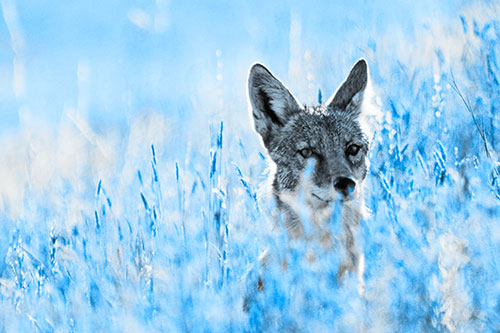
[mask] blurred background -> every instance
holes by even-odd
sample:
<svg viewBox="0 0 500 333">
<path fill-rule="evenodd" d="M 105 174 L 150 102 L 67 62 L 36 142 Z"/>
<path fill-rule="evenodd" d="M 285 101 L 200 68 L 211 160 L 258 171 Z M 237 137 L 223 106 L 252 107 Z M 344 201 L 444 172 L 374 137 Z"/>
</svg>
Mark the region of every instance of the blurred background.
<svg viewBox="0 0 500 333">
<path fill-rule="evenodd" d="M 88 1 L 81 3 L 69 3 L 61 1 L 38 1 L 34 3 L 7 0 L 2 2 L 0 65 L 1 134 L 19 128 L 25 116 L 49 126 L 57 126 L 63 114 L 74 111 L 84 116 L 97 127 L 110 123 L 125 127 L 130 117 L 152 109 L 180 121 L 191 120 L 215 112 L 221 100 L 228 103 L 222 108 L 224 116 L 244 119 L 247 71 L 253 62 L 263 62 L 282 79 L 306 102 L 315 102 L 318 88 L 323 87 L 325 94 L 331 94 L 355 60 L 362 56 L 372 59 L 375 52 L 431 62 L 434 55 L 431 47 L 414 43 L 439 27 L 444 30 L 460 28 L 459 14 L 465 9 L 475 8 L 466 1 L 403 1 L 395 3 L 384 1 L 316 1 L 311 3 L 275 1 L 234 2 L 208 1 L 193 3 L 164 0 L 150 1 Z"/>
<path fill-rule="evenodd" d="M 2 16 L 0 20 L 0 331 L 376 331 L 498 331 L 500 295 L 498 253 L 500 249 L 500 170 L 498 157 L 500 118 L 500 13 L 497 1 L 259 1 L 177 1 L 161 0 L 117 1 L 26 1 L 0 0 Z M 366 258 L 365 291 L 359 294 L 355 275 L 347 277 L 342 286 L 334 280 L 341 257 L 338 251 L 326 252 L 314 264 L 301 260 L 308 246 L 290 248 L 286 235 L 272 220 L 273 203 L 265 193 L 268 160 L 249 119 L 246 85 L 249 68 L 255 62 L 263 62 L 305 105 L 327 100 L 361 56 L 368 61 L 374 98 L 367 102 L 375 112 L 370 156 L 371 166 L 366 181 L 366 205 L 371 213 L 360 226 L 357 241 Z M 294 264 L 284 273 L 277 264 L 262 272 L 258 256 L 268 248 Z M 249 312 L 243 312 L 243 300 L 251 292 L 257 276 L 263 276 L 270 287 L 251 299 Z M 332 220 L 332 235 L 340 234 L 340 226 Z M 334 246 L 341 247 L 341 238 L 335 237 Z"/>
</svg>

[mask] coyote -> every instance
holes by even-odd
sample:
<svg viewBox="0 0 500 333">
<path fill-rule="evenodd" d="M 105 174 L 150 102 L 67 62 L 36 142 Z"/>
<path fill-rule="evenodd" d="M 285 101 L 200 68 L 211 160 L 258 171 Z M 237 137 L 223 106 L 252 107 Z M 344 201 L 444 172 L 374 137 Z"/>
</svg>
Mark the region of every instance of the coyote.
<svg viewBox="0 0 500 333">
<path fill-rule="evenodd" d="M 347 78 L 326 103 L 313 106 L 302 106 L 281 81 L 277 78 L 262 64 L 254 64 L 251 68 L 248 81 L 248 89 L 254 127 L 259 134 L 272 162 L 272 192 L 277 204 L 277 208 L 292 239 L 318 240 L 325 249 L 332 245 L 329 224 L 336 205 L 342 207 L 341 219 L 346 256 L 338 271 L 339 281 L 346 271 L 356 271 L 362 284 L 364 257 L 359 255 L 354 243 L 354 228 L 359 222 L 363 205 L 361 185 L 367 173 L 367 156 L 369 145 L 369 137 L 362 121 L 362 104 L 368 80 L 368 70 L 366 60 L 360 59 L 352 68 Z M 313 235 L 306 235 L 303 227 L 306 218 L 313 227 Z"/>
</svg>

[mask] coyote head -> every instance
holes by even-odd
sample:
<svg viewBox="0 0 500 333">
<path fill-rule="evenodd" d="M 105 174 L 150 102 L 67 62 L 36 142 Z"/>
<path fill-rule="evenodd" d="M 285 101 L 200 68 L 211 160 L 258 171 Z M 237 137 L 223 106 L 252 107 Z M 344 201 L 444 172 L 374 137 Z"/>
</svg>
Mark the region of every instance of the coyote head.
<svg viewBox="0 0 500 333">
<path fill-rule="evenodd" d="M 267 68 L 260 64 L 253 65 L 250 71 L 248 86 L 255 130 L 260 134 L 264 145 L 276 167 L 273 183 L 273 191 L 278 202 L 278 207 L 293 208 L 290 198 L 297 198 L 298 193 L 302 192 L 308 208 L 314 212 L 326 210 L 332 201 L 339 199 L 345 203 L 359 196 L 360 185 L 367 173 L 368 138 L 360 123 L 361 105 L 368 78 L 368 73 L 366 61 L 362 59 L 355 64 L 347 78 L 333 95 L 327 103 L 314 106 L 302 106 L 282 83 Z"/>
</svg>

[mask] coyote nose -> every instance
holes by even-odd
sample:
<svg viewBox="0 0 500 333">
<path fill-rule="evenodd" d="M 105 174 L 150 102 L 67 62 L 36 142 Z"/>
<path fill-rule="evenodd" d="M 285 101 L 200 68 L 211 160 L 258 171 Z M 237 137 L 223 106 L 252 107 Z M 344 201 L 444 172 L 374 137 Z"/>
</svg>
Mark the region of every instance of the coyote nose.
<svg viewBox="0 0 500 333">
<path fill-rule="evenodd" d="M 350 193 L 352 193 L 355 187 L 355 182 L 348 178 L 340 177 L 335 180 L 334 187 L 337 191 L 342 193 L 345 197 L 349 196 Z"/>
</svg>

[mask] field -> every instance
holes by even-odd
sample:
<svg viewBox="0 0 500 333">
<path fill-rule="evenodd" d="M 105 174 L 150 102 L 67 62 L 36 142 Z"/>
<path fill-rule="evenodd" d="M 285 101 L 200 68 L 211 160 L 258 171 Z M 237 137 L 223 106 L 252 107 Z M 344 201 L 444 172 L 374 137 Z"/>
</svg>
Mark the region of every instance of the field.
<svg viewBox="0 0 500 333">
<path fill-rule="evenodd" d="M 115 332 L 326 331 L 413 332 L 492 332 L 500 330 L 500 164 L 500 24 L 497 6 L 481 1 L 472 6 L 461 6 L 446 19 L 431 17 L 418 30 L 360 36 L 349 48 L 315 47 L 315 29 L 307 29 L 307 13 L 287 11 L 286 40 L 286 59 L 278 63 L 276 54 L 259 58 L 246 49 L 248 63 L 234 60 L 230 52 L 214 48 L 208 60 L 197 58 L 184 84 L 179 76 L 167 86 L 180 97 L 165 100 L 155 84 L 175 79 L 170 77 L 157 78 L 152 67 L 139 73 L 137 82 L 132 80 L 134 68 L 112 82 L 130 87 L 125 98 L 110 88 L 110 97 L 98 94 L 91 78 L 117 73 L 100 73 L 91 60 L 78 62 L 78 93 L 74 107 L 68 105 L 60 115 L 36 116 L 37 99 L 14 84 L 15 98 L 5 99 L 5 108 L 19 109 L 19 122 L 2 131 L 0 148 L 0 332 L 69 332 L 94 331 Z M 369 214 L 360 224 L 357 238 L 365 258 L 365 287 L 361 294 L 354 273 L 337 283 L 337 269 L 342 258 L 339 251 L 326 251 L 313 263 L 303 259 L 309 244 L 290 244 L 283 226 L 275 227 L 273 200 L 266 194 L 267 156 L 251 126 L 245 93 L 246 75 L 252 61 L 263 60 L 307 104 L 326 100 L 360 56 L 369 63 L 375 114 L 365 197 Z M 287 271 L 276 263 L 263 270 L 258 258 L 266 249 L 289 262 Z M 113 97 L 132 100 L 129 112 L 115 123 L 111 120 L 121 104 L 106 104 Z M 10 1 L 1 6 L 12 38 L 15 32 Z M 15 49 L 12 57 L 26 62 L 27 79 L 35 61 Z M 266 279 L 265 291 L 254 292 L 258 275 Z M 141 13 L 131 11 L 128 18 L 141 28 Z M 330 223 L 334 235 L 341 233 L 338 218 Z M 243 311 L 244 298 L 250 299 L 248 312 Z M 177 83 L 187 91 L 182 94 L 175 87 Z"/>
</svg>

